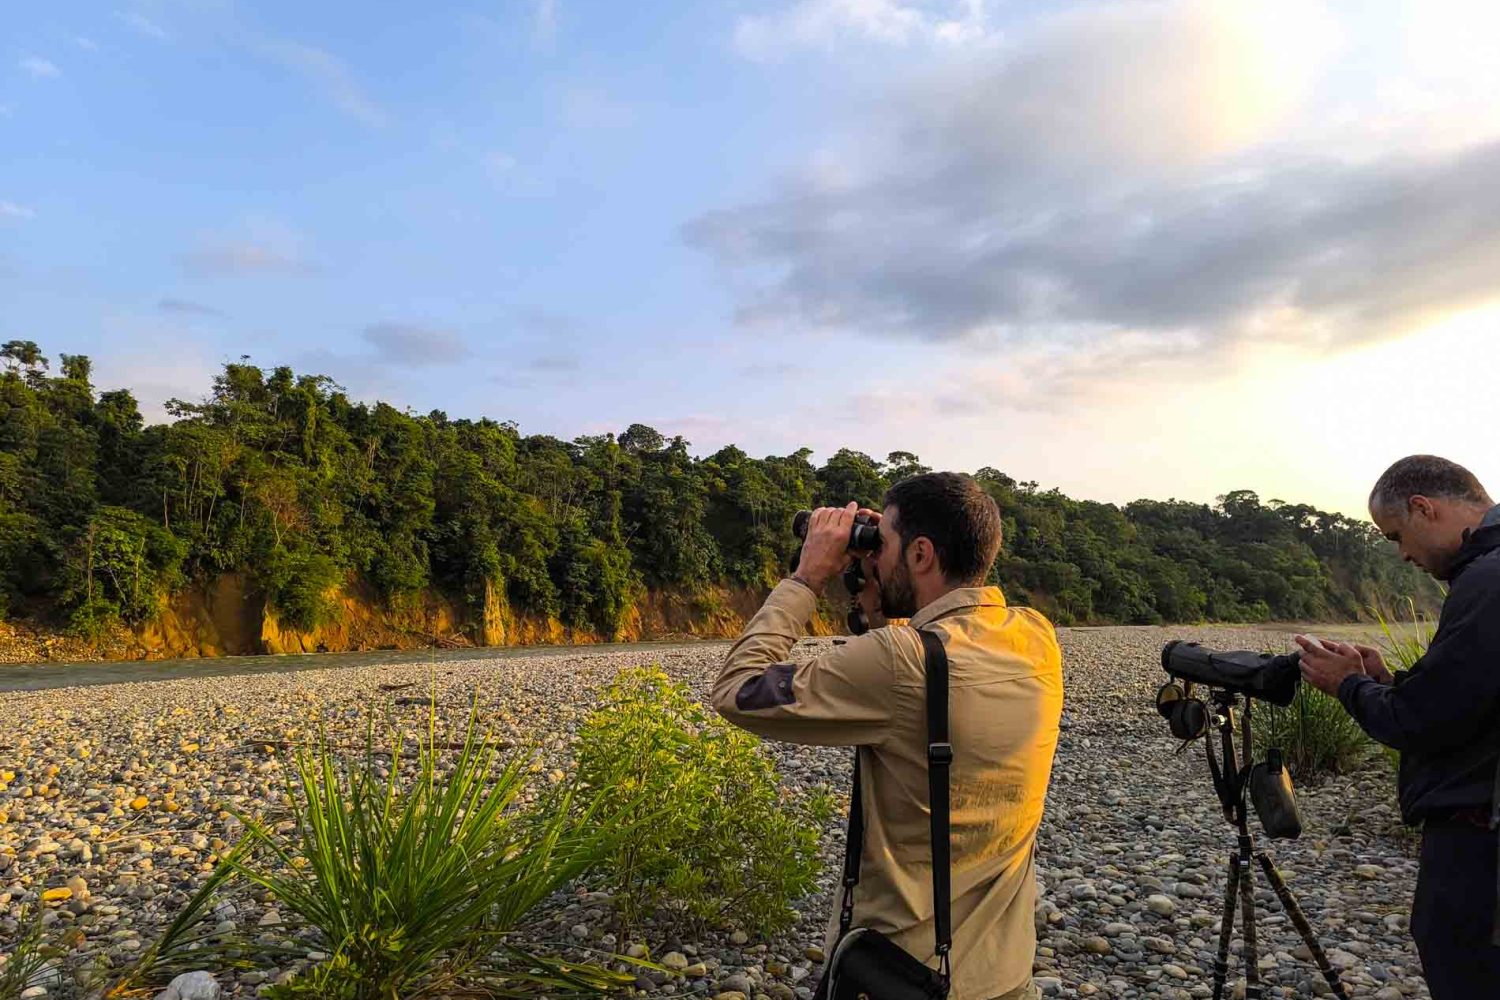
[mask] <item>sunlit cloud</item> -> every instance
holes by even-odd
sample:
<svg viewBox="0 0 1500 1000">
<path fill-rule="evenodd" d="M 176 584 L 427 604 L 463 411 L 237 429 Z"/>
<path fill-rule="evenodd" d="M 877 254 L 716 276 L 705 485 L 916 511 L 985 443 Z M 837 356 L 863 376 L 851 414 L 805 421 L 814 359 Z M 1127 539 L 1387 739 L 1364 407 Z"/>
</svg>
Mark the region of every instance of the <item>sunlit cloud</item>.
<svg viewBox="0 0 1500 1000">
<path fill-rule="evenodd" d="M 773 13 L 743 16 L 736 22 L 733 38 L 736 51 L 750 59 L 767 59 L 805 48 L 826 48 L 856 40 L 887 45 L 905 46 L 919 42 L 953 44 L 971 43 L 985 39 L 990 34 L 984 0 L 798 0 Z"/>
<path fill-rule="evenodd" d="M 941 344 L 973 364 L 992 357 L 1026 358 L 1024 385 L 989 373 L 960 398 L 1001 397 L 1022 408 L 1077 396 L 1172 358 L 1219 366 L 1240 344 L 1291 343 L 1324 351 L 1396 336 L 1500 297 L 1500 141 L 1345 157 L 1313 140 L 1289 147 L 1285 137 L 1305 135 L 1314 84 L 1337 45 L 1338 31 L 1319 4 L 1126 3 L 1081 6 L 1046 18 L 1005 47 L 923 69 L 876 106 L 856 139 L 819 153 L 758 201 L 704 213 L 683 228 L 684 239 L 712 255 L 733 279 L 738 323 L 753 328 L 838 331 Z"/>
</svg>

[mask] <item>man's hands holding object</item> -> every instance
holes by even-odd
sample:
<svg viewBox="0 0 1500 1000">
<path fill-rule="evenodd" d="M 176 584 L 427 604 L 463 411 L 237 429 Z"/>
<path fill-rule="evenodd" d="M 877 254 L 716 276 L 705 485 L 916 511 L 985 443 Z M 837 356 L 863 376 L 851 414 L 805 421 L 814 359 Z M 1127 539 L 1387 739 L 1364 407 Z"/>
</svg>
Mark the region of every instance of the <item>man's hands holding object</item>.
<svg viewBox="0 0 1500 1000">
<path fill-rule="evenodd" d="M 795 577 L 808 586 L 816 593 L 821 594 L 829 582 L 844 572 L 857 555 L 849 551 L 851 533 L 857 514 L 865 514 L 877 526 L 882 516 L 877 512 L 860 508 L 857 503 L 851 502 L 843 507 L 823 507 L 812 511 L 803 542 Z M 871 566 L 866 565 L 866 577 L 873 583 Z"/>
<path fill-rule="evenodd" d="M 1301 650 L 1300 667 L 1303 678 L 1319 690 L 1331 696 L 1336 696 L 1340 685 L 1349 676 L 1367 676 L 1383 684 L 1391 683 L 1393 678 L 1383 661 L 1380 651 L 1371 646 L 1326 640 L 1304 635 L 1298 635 L 1293 638 Z"/>
</svg>

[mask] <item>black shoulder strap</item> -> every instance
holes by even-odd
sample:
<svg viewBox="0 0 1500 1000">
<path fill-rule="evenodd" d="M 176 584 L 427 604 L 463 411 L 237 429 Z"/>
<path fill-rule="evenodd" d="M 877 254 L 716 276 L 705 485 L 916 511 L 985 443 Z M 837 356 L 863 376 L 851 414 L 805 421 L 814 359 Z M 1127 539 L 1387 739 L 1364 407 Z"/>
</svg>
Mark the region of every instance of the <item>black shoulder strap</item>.
<svg viewBox="0 0 1500 1000">
<path fill-rule="evenodd" d="M 918 629 L 924 648 L 927 697 L 929 804 L 930 808 L 936 952 L 940 960 L 940 972 L 946 984 L 949 978 L 949 954 L 951 946 L 950 768 L 953 758 L 953 749 L 949 741 L 948 714 L 949 686 L 947 655 L 940 638 L 933 632 Z M 843 871 L 843 892 L 838 934 L 840 939 L 850 931 L 853 914 L 853 890 L 859 879 L 864 826 L 863 821 L 860 750 L 856 746 Z"/>
<path fill-rule="evenodd" d="M 945 982 L 948 976 L 948 957 L 951 946 L 950 766 L 953 760 L 953 749 L 949 739 L 949 684 L 947 655 L 940 638 L 934 632 L 919 630 L 925 648 L 928 728 L 928 768 L 936 948 Z"/>
<path fill-rule="evenodd" d="M 843 877 L 843 892 L 838 934 L 840 939 L 848 933 L 852 924 L 853 908 L 853 888 L 859 881 L 864 828 L 862 802 L 860 748 L 855 746 L 852 783 L 847 825 Z"/>
</svg>

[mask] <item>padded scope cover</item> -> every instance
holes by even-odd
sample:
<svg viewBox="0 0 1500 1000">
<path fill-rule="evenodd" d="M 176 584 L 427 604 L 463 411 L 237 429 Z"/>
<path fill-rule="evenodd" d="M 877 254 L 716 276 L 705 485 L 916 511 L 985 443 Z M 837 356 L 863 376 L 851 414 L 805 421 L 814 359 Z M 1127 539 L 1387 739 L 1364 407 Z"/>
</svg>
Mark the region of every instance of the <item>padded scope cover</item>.
<svg viewBox="0 0 1500 1000">
<path fill-rule="evenodd" d="M 1276 655 L 1243 651 L 1213 651 L 1197 643 L 1174 640 L 1165 646 L 1162 653 L 1162 667 L 1172 676 L 1214 688 L 1227 690 L 1282 706 L 1289 705 L 1294 699 L 1300 678 L 1299 653 Z"/>
</svg>

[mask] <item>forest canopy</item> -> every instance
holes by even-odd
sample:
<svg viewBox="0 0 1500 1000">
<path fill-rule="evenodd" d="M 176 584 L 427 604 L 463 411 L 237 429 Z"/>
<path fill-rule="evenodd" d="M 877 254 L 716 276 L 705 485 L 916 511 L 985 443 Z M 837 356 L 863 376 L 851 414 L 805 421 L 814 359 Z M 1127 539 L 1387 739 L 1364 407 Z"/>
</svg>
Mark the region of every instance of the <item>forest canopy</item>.
<svg viewBox="0 0 1500 1000">
<path fill-rule="evenodd" d="M 51 619 L 83 632 L 149 620 L 167 595 L 234 571 L 254 582 L 284 621 L 311 628 L 329 613 L 329 590 L 357 575 L 392 603 L 434 589 L 475 605 L 498 590 L 516 610 L 611 635 L 645 589 L 692 593 L 716 586 L 768 588 L 782 575 L 795 546 L 788 523 L 802 507 L 853 500 L 874 506 L 890 483 L 927 470 L 915 454 L 896 450 L 880 460 L 846 447 L 815 466 L 809 449 L 755 459 L 733 445 L 696 457 L 687 441 L 636 423 L 615 434 L 561 439 L 523 433 L 511 422 L 410 413 L 383 403 L 355 402 L 330 377 L 227 363 L 202 401 L 171 401 L 172 422 L 147 426 L 129 389 L 96 390 L 88 357 L 62 354 L 55 368 L 34 342 L 12 341 L 0 347 L 0 613 Z M 1076 500 L 986 466 L 973 473 L 1000 505 L 1005 543 L 992 575 L 1012 603 L 1036 605 L 1061 624 L 1353 619 L 1411 596 L 1423 610 L 1435 607 L 1440 594 L 1431 581 L 1400 561 L 1370 523 L 1236 489 L 1212 504 L 1142 499 L 1124 506 Z"/>
</svg>

